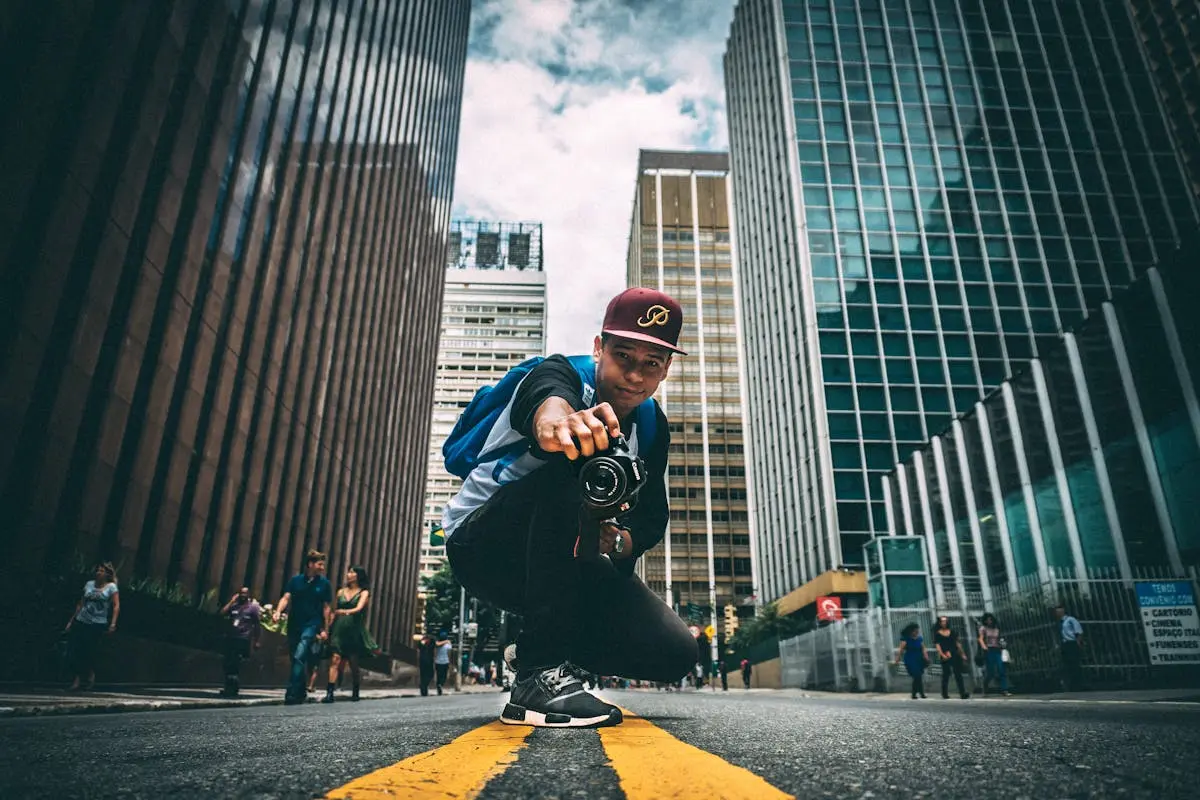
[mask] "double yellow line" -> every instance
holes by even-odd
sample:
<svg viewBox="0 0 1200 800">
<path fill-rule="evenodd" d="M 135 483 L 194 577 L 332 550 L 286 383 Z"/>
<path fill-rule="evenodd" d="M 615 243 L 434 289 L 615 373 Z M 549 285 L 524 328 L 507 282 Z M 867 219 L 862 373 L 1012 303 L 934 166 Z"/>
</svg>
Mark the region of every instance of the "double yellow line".
<svg viewBox="0 0 1200 800">
<path fill-rule="evenodd" d="M 680 740 L 646 720 L 623 710 L 626 719 L 621 726 L 598 729 L 602 745 L 628 800 L 650 800 L 660 798 L 721 798 L 729 800 L 794 800 L 758 776 Z M 411 757 L 357 779 L 326 794 L 327 798 L 341 800 L 380 800 L 384 798 L 413 798 L 417 800 L 446 800 L 476 797 L 486 785 L 515 763 L 533 728 L 506 725 L 495 721 L 464 734 L 444 746 Z M 590 735 L 581 729 L 571 735 Z"/>
</svg>

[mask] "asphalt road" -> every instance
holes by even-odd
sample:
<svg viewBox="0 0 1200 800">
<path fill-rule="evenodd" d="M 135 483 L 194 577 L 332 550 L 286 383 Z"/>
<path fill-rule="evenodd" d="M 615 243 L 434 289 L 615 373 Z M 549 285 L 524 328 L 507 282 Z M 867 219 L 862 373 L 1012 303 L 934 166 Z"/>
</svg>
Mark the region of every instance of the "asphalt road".
<svg viewBox="0 0 1200 800">
<path fill-rule="evenodd" d="M 337 788 L 429 750 L 383 774 L 393 796 L 460 796 L 483 784 L 479 798 L 756 797 L 773 796 L 1007 798 L 1112 797 L 1195 798 L 1200 784 L 1200 704 L 1043 702 L 1034 700 L 910 701 L 731 691 L 688 693 L 610 692 L 606 696 L 634 713 L 624 726 L 601 731 L 517 730 L 493 724 L 504 697 L 490 694 L 315 705 L 0 720 L 0 798 L 155 798 L 168 796 L 261 798 L 374 797 L 379 787 Z"/>
</svg>

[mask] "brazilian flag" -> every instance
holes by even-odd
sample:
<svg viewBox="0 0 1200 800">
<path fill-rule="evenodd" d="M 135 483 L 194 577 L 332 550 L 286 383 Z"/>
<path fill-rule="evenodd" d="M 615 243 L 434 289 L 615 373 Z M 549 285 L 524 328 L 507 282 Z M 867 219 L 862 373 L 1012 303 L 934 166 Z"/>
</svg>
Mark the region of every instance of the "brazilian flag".
<svg viewBox="0 0 1200 800">
<path fill-rule="evenodd" d="M 442 525 L 438 522 L 431 523 L 429 541 L 431 547 L 440 547 L 445 545 L 445 534 Z"/>
</svg>

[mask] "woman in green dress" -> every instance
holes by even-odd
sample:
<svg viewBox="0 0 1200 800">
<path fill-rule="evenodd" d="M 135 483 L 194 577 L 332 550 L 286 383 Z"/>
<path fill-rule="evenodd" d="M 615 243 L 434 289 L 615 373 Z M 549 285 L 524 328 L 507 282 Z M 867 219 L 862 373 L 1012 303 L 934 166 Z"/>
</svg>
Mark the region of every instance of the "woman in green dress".
<svg viewBox="0 0 1200 800">
<path fill-rule="evenodd" d="M 324 703 L 334 703 L 334 692 L 346 664 L 350 666 L 352 682 L 352 701 L 359 701 L 360 679 L 359 659 L 377 649 L 366 627 L 366 610 L 370 601 L 369 580 L 367 572 L 362 566 L 352 566 L 346 573 L 344 585 L 337 594 L 335 611 L 329 639 L 332 652 L 332 658 Z"/>
</svg>

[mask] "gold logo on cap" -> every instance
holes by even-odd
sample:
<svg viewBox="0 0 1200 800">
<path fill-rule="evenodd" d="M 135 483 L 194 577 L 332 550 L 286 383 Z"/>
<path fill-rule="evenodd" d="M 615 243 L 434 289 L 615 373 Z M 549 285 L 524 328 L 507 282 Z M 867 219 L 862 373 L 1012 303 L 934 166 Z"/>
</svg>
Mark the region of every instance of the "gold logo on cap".
<svg viewBox="0 0 1200 800">
<path fill-rule="evenodd" d="M 647 309 L 645 316 L 637 319 L 637 325 L 644 328 L 652 326 L 662 326 L 667 324 L 669 317 L 669 310 L 661 305 L 655 305 Z"/>
</svg>

